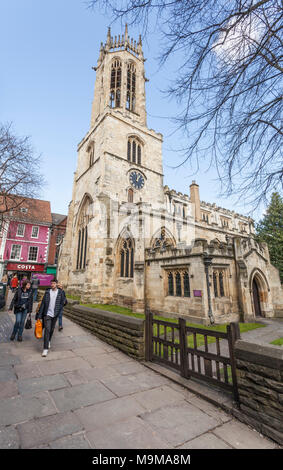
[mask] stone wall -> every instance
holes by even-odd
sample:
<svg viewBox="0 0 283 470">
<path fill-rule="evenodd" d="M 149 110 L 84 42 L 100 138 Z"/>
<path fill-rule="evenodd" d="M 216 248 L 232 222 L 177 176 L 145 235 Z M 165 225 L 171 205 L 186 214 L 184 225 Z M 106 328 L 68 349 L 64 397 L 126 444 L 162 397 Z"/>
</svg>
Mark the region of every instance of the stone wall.
<svg viewBox="0 0 283 470">
<path fill-rule="evenodd" d="M 126 316 L 111 312 L 106 311 L 102 311 L 98 309 L 86 307 L 80 305 L 75 301 L 68 300 L 68 304 L 64 309 L 64 315 L 76 323 L 92 332 L 103 341 L 119 349 L 130 356 L 138 360 L 144 360 L 144 320 L 142 319 Z"/>
<path fill-rule="evenodd" d="M 264 435 L 268 436 L 283 446 L 283 350 L 275 346 L 264 346 L 239 340 L 236 342 L 235 351 L 237 366 L 237 373 L 238 387 L 240 399 L 240 412 L 238 418 L 253 427 Z"/>
</svg>

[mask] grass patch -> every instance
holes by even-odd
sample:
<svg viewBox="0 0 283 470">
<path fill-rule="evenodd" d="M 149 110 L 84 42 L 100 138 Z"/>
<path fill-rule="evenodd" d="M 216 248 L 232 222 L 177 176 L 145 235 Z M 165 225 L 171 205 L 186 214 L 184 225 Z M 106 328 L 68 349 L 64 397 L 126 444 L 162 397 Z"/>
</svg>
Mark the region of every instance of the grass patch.
<svg viewBox="0 0 283 470">
<path fill-rule="evenodd" d="M 82 303 L 80 304 L 86 307 L 95 308 L 105 311 L 108 311 L 128 316 L 145 319 L 145 315 L 140 313 L 136 313 L 127 308 L 114 305 L 106 304 L 102 304 Z"/>
<path fill-rule="evenodd" d="M 279 346 L 283 346 L 283 337 L 282 337 L 280 338 L 279 338 L 271 342 L 270 344 Z"/>
<path fill-rule="evenodd" d="M 80 304 L 87 307 L 101 309 L 99 310 L 109 311 L 123 315 L 138 318 L 145 319 L 145 314 L 141 313 L 136 313 L 128 308 L 110 304 L 101 304 L 83 303 L 81 302 Z M 226 333 L 228 324 L 224 324 L 211 326 L 206 326 L 201 324 L 197 324 L 191 323 L 187 321 L 185 325 L 201 329 L 207 329 L 213 331 L 217 331 Z M 240 328 L 240 332 L 243 333 L 255 329 L 265 327 L 266 325 L 258 323 L 239 323 Z M 154 319 L 158 319 L 164 321 L 178 324 L 178 319 L 165 317 L 154 315 Z M 197 341 L 197 346 L 200 347 L 204 345 L 204 336 L 198 333 L 196 337 Z M 188 347 L 194 347 L 194 340 L 193 335 L 188 335 Z M 169 340 L 172 336 L 172 328 L 168 327 L 166 329 L 166 335 Z M 215 337 L 207 336 L 208 344 L 215 343 L 216 341 Z M 165 326 L 160 325 L 159 329 L 160 335 L 164 335 Z M 153 335 L 156 336 L 157 334 L 157 325 L 154 325 Z M 180 343 L 178 338 L 176 335 L 175 343 Z M 76 300 L 75 296 L 68 296 L 75 299 Z"/>
<path fill-rule="evenodd" d="M 67 299 L 75 300 L 79 301 L 81 300 L 79 296 L 74 295 L 66 294 Z"/>
</svg>

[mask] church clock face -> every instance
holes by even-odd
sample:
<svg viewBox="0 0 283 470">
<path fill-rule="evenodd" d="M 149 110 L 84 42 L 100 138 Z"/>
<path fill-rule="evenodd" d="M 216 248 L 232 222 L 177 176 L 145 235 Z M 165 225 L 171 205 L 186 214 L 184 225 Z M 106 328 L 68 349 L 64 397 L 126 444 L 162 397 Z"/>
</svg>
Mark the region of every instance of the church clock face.
<svg viewBox="0 0 283 470">
<path fill-rule="evenodd" d="M 129 176 L 130 182 L 132 186 L 136 189 L 140 189 L 143 188 L 145 181 L 144 182 L 144 177 L 140 172 L 136 171 L 132 171 Z"/>
</svg>

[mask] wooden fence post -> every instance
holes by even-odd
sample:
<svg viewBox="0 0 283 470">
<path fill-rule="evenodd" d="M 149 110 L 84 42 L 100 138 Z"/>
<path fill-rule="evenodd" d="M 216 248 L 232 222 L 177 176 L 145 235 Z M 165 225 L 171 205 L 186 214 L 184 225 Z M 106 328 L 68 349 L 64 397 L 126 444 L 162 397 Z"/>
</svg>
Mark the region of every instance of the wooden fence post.
<svg viewBox="0 0 283 470">
<path fill-rule="evenodd" d="M 186 327 L 186 323 L 185 319 L 179 318 L 179 330 L 180 350 L 180 372 L 182 377 L 188 378 L 188 359 L 187 346 Z"/>
<path fill-rule="evenodd" d="M 153 314 L 149 311 L 146 312 L 145 329 L 145 357 L 146 361 L 152 361 L 152 346 L 153 348 L 152 341 L 153 319 Z"/>
<path fill-rule="evenodd" d="M 240 333 L 239 324 L 235 322 L 233 322 L 227 326 L 228 340 L 230 356 L 231 364 L 231 369 L 233 385 L 233 393 L 235 401 L 239 404 L 239 396 L 237 383 L 236 368 L 236 360 L 234 351 L 234 347 L 236 340 L 240 339 Z"/>
</svg>

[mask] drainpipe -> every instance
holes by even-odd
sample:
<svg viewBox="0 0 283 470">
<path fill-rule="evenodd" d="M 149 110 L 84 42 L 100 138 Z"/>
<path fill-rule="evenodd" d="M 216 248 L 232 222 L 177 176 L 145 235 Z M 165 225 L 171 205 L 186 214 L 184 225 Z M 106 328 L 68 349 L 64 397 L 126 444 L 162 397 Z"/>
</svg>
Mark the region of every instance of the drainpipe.
<svg viewBox="0 0 283 470">
<path fill-rule="evenodd" d="M 207 287 L 208 301 L 208 315 L 210 320 L 210 324 L 212 324 L 215 322 L 214 317 L 212 312 L 211 299 L 210 289 L 209 272 L 209 266 L 213 265 L 212 264 L 212 257 L 204 253 L 203 258 L 205 268 L 206 280 Z"/>
</svg>

